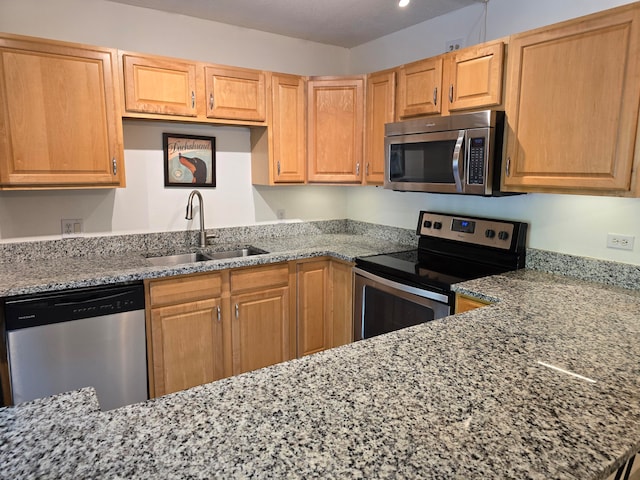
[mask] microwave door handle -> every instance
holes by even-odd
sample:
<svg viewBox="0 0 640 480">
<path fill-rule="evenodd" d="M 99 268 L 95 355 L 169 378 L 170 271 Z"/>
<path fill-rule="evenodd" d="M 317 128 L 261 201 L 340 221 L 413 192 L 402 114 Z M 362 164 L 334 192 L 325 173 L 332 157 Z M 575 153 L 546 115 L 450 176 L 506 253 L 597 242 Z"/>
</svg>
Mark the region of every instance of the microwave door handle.
<svg viewBox="0 0 640 480">
<path fill-rule="evenodd" d="M 461 169 L 460 156 L 464 143 L 465 134 L 465 130 L 460 130 L 455 146 L 452 159 L 452 169 L 457 192 L 462 192 Z"/>
</svg>

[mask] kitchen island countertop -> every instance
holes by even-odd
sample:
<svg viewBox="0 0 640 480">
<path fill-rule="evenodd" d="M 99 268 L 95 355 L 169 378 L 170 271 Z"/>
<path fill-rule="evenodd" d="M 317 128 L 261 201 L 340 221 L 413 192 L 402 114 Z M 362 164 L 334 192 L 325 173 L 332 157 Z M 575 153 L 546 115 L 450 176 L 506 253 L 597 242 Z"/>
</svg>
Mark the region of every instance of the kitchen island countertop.
<svg viewBox="0 0 640 480">
<path fill-rule="evenodd" d="M 91 388 L 0 410 L 0 478 L 262 478 L 605 479 L 640 448 L 640 295 L 635 292 L 528 270 L 524 270 L 458 284 L 456 290 L 498 303 L 451 317 L 383 335 L 274 366 L 111 411 L 100 412 Z"/>
</svg>

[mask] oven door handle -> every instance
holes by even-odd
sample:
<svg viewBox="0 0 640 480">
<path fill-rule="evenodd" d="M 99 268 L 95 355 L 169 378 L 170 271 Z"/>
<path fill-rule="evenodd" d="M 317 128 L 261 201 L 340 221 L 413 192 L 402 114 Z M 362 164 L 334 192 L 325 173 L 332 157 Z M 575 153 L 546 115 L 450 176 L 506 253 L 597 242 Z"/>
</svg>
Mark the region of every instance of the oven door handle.
<svg viewBox="0 0 640 480">
<path fill-rule="evenodd" d="M 463 148 L 466 131 L 464 130 L 459 130 L 459 134 L 455 145 L 452 160 L 452 168 L 456 189 L 457 192 L 462 193 L 463 191 L 461 176 L 461 170 L 460 155 Z"/>
<path fill-rule="evenodd" d="M 437 301 L 446 304 L 450 303 L 448 296 L 431 291 L 399 283 L 379 276 L 356 267 L 353 267 L 353 273 L 355 274 L 391 288 L 410 294 Z"/>
</svg>

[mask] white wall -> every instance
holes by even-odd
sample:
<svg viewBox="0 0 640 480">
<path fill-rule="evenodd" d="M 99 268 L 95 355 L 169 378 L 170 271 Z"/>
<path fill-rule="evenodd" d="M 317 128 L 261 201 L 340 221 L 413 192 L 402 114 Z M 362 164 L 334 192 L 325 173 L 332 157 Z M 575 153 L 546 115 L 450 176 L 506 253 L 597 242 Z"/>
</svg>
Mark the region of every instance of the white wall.
<svg viewBox="0 0 640 480">
<path fill-rule="evenodd" d="M 245 128 L 126 121 L 124 125 L 126 189 L 104 190 L 20 192 L 0 192 L 0 240 L 13 241 L 26 238 L 60 237 L 60 219 L 83 218 L 85 233 L 96 234 L 181 230 L 194 227 L 183 218 L 189 189 L 164 187 L 162 141 L 162 132 L 185 133 L 215 136 L 217 143 L 217 188 L 204 190 L 206 228 L 254 224 L 276 220 L 277 209 L 285 209 L 285 219 L 330 219 L 346 217 L 346 189 L 339 187 L 251 187 L 249 130 Z M 203 20 L 99 0 L 0 0 L 0 31 L 89 44 L 237 66 L 310 75 L 322 74 L 338 75 L 347 73 L 348 50 Z"/>
<path fill-rule="evenodd" d="M 541 249 L 597 258 L 640 264 L 640 199 L 562 195 L 534 194 L 497 198 L 462 197 L 458 196 L 395 192 L 372 187 L 350 189 L 348 217 L 352 219 L 415 229 L 419 210 L 423 209 L 522 220 L 531 223 L 529 246 Z M 464 38 L 467 46 L 481 41 L 494 39 L 631 2 L 622 0 L 488 0 L 485 37 L 485 5 L 478 4 L 351 49 L 351 72 L 371 72 L 442 53 L 447 40 Z M 633 252 L 606 248 L 606 233 L 628 234 L 637 237 Z"/>
</svg>

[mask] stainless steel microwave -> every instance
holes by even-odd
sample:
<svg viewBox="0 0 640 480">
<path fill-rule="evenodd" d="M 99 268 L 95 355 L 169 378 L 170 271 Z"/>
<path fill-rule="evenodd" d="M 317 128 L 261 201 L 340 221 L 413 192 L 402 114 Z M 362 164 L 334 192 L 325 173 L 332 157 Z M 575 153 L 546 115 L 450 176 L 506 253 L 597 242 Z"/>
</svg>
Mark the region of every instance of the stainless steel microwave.
<svg viewBox="0 0 640 480">
<path fill-rule="evenodd" d="M 504 111 L 486 110 L 470 113 L 447 116 L 421 118 L 385 124 L 385 170 L 384 187 L 392 190 L 491 196 L 499 192 L 504 123 Z"/>
</svg>

